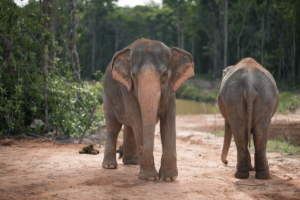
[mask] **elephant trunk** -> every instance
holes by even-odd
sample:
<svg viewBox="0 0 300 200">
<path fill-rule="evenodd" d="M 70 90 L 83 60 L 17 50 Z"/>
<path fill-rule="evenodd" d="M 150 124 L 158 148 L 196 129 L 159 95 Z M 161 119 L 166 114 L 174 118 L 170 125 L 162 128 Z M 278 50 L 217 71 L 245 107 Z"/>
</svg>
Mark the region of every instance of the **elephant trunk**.
<svg viewBox="0 0 300 200">
<path fill-rule="evenodd" d="M 225 134 L 223 147 L 221 157 L 222 162 L 226 165 L 228 164 L 227 157 L 229 149 L 231 143 L 232 133 L 230 129 L 226 123 L 225 121 Z"/>
<path fill-rule="evenodd" d="M 157 117 L 158 109 L 160 101 L 161 93 L 161 89 L 160 85 L 159 76 L 156 75 L 155 70 L 147 70 L 148 72 L 139 80 L 138 95 L 138 99 L 140 106 L 142 116 L 143 130 L 143 146 L 138 147 L 139 151 L 143 153 L 142 162 L 144 167 L 148 167 L 152 166 L 154 162 L 153 158 L 154 140 L 154 136 L 155 128 Z"/>
</svg>

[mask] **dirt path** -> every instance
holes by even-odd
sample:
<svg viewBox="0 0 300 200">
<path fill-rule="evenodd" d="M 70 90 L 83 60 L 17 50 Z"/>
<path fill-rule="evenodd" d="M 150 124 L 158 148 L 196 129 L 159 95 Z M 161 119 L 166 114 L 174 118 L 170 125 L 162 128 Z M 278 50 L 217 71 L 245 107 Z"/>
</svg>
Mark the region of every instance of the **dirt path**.
<svg viewBox="0 0 300 200">
<path fill-rule="evenodd" d="M 47 142 L 41 143 L 37 140 L 5 141 L 0 141 L 0 199 L 61 199 L 119 199 L 123 200 L 128 199 L 300 199 L 300 159 L 282 158 L 280 153 L 268 153 L 271 176 L 271 180 L 259 180 L 254 177 L 255 173 L 250 171 L 250 177 L 245 180 L 234 179 L 234 174 L 236 162 L 236 152 L 234 143 L 232 143 L 228 158 L 228 166 L 223 165 L 220 159 L 223 138 L 208 134 L 197 132 L 192 128 L 183 127 L 197 127 L 193 122 L 198 116 L 191 117 L 189 122 L 186 117 L 179 117 L 177 119 L 177 130 L 178 134 L 177 145 L 177 151 L 179 175 L 177 180 L 173 182 L 156 181 L 150 182 L 139 180 L 137 176 L 139 167 L 131 165 L 124 165 L 118 160 L 119 165 L 117 170 L 106 170 L 101 167 L 103 156 L 104 148 L 100 148 L 100 155 L 88 155 L 78 154 L 78 150 L 85 145 L 66 144 Z M 160 166 L 160 160 L 162 152 L 159 134 L 155 139 L 154 155 L 157 171 Z M 209 117 L 204 117 L 202 123 Z"/>
</svg>

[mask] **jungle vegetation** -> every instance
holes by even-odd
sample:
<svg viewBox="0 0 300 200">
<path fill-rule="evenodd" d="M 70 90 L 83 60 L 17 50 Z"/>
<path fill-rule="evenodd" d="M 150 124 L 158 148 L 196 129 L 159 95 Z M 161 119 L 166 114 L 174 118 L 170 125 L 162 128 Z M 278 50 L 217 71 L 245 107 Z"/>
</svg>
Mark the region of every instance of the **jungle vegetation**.
<svg viewBox="0 0 300 200">
<path fill-rule="evenodd" d="M 57 129 L 66 134 L 75 135 L 82 132 L 94 107 L 96 112 L 90 125 L 91 129 L 100 125 L 103 113 L 101 109 L 103 87 L 101 83 L 90 85 L 88 81 L 102 81 L 105 70 L 115 52 L 120 50 L 140 37 L 162 41 L 169 47 L 179 47 L 191 53 L 194 61 L 196 76 L 214 81 L 220 79 L 224 68 L 235 64 L 244 57 L 252 57 L 270 71 L 276 80 L 279 87 L 299 89 L 300 81 L 300 0 L 229 0 L 163 0 L 161 7 L 153 2 L 145 6 L 127 7 L 117 7 L 117 0 L 29 0 L 28 4 L 23 7 L 17 6 L 13 0 L 0 0 L 0 133 L 11 133 L 24 134 L 37 132 L 41 129 Z M 33 119 L 40 119 L 45 122 L 42 128 L 30 128 L 29 126 Z M 184 93 L 180 93 L 184 98 L 201 99 L 190 89 Z M 216 98 L 217 90 L 210 94 L 205 94 L 202 100 L 206 102 Z"/>
</svg>

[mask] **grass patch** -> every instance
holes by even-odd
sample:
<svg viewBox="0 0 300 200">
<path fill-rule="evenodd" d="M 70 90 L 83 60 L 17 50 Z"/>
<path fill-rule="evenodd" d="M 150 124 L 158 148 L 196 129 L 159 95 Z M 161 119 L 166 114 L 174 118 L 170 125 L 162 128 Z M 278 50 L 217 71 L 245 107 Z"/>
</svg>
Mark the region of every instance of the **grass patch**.
<svg viewBox="0 0 300 200">
<path fill-rule="evenodd" d="M 288 141 L 282 141 L 281 137 L 280 136 L 276 139 L 278 140 L 269 140 L 267 143 L 267 147 L 266 151 L 269 152 L 279 152 L 283 153 L 284 156 L 296 155 L 297 152 L 300 152 L 300 146 L 295 146 L 290 144 L 290 140 L 288 138 Z M 250 150 L 254 151 L 255 150 L 253 140 L 251 140 L 251 146 Z"/>
<path fill-rule="evenodd" d="M 216 136 L 220 137 L 224 137 L 225 135 L 225 131 L 223 130 L 221 130 L 217 132 L 216 135 Z"/>
</svg>

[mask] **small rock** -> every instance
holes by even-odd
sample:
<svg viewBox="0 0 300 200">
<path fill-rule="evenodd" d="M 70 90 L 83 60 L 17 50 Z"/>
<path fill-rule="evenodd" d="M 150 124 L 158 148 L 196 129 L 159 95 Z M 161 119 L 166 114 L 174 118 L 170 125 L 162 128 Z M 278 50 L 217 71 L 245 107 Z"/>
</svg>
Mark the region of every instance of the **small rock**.
<svg viewBox="0 0 300 200">
<path fill-rule="evenodd" d="M 30 128 L 36 128 L 36 127 L 44 124 L 44 122 L 42 120 L 38 119 L 34 119 L 32 123 L 30 124 Z"/>
</svg>

